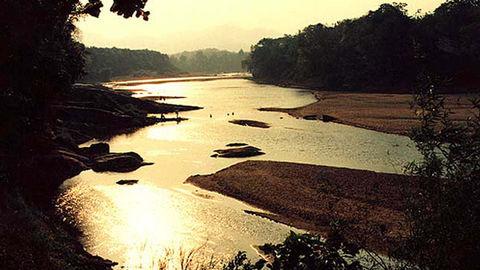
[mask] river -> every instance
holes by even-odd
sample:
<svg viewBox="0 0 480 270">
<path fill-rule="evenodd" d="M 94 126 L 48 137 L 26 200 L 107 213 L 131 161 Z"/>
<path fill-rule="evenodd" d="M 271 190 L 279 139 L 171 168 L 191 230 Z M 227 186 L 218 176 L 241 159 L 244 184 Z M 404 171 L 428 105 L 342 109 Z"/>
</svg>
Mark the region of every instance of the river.
<svg viewBox="0 0 480 270">
<path fill-rule="evenodd" d="M 136 151 L 147 161 L 156 163 L 130 173 L 97 173 L 86 171 L 64 183 L 57 199 L 57 208 L 67 220 L 76 224 L 83 233 L 81 240 L 87 250 L 93 254 L 118 262 L 118 269 L 158 269 L 158 260 L 169 254 L 177 254 L 181 250 L 191 250 L 201 246 L 204 254 L 214 253 L 221 257 L 235 254 L 237 250 L 246 250 L 250 256 L 256 255 L 252 246 L 270 242 L 280 242 L 294 228 L 244 213 L 245 209 L 261 211 L 234 199 L 199 189 L 183 183 L 190 175 L 212 173 L 246 159 L 229 159 L 211 158 L 213 151 L 233 142 L 243 142 L 262 149 L 267 154 L 250 159 L 287 161 L 388 172 L 401 173 L 405 164 L 419 157 L 412 142 L 406 137 L 381 133 L 338 124 L 296 119 L 282 113 L 257 111 L 261 107 L 277 107 L 286 108 L 302 106 L 316 101 L 309 91 L 257 84 L 243 78 L 227 80 L 175 82 L 129 86 L 121 86 L 146 90 L 137 95 L 181 96 L 186 98 L 166 99 L 170 103 L 203 106 L 203 110 L 179 113 L 190 120 L 179 123 L 163 123 L 141 129 L 131 134 L 116 136 L 109 141 L 112 152 Z M 270 124 L 272 128 L 262 129 L 235 125 L 227 122 L 234 119 L 246 119 L 262 121 Z M 114 183 L 122 179 L 138 179 L 140 183 L 132 186 L 120 186 Z"/>
</svg>

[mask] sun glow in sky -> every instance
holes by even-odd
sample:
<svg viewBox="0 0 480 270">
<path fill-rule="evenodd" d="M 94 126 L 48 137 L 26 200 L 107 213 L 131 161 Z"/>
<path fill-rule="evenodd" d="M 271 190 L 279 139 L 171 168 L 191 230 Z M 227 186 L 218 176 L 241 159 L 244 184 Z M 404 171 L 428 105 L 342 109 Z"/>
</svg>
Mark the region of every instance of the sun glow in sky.
<svg viewBox="0 0 480 270">
<path fill-rule="evenodd" d="M 286 34 L 293 34 L 311 24 L 321 23 L 330 25 L 340 20 L 362 16 L 370 10 L 376 9 L 380 4 L 395 1 L 377 0 L 225 0 L 149 0 L 145 9 L 151 11 L 150 20 L 146 22 L 140 19 L 131 19 L 127 20 L 108 12 L 112 0 L 104 0 L 105 7 L 99 19 L 90 17 L 81 20 L 77 24 L 81 31 L 80 40 L 89 46 L 142 49 L 146 48 L 167 53 L 171 53 L 206 48 L 216 48 L 237 51 L 241 49 L 247 50 L 260 39 L 264 37 L 277 37 Z M 424 12 L 431 12 L 445 0 L 396 0 L 408 3 L 408 10 L 414 14 L 419 8 Z"/>
</svg>

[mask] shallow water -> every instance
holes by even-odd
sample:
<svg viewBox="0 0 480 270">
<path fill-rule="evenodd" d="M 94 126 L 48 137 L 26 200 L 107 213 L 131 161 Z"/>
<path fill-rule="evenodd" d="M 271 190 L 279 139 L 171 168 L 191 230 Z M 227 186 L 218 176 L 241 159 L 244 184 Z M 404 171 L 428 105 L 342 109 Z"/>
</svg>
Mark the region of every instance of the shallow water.
<svg viewBox="0 0 480 270">
<path fill-rule="evenodd" d="M 84 172 L 78 176 L 65 182 L 58 200 L 58 208 L 66 218 L 77 224 L 84 233 L 82 241 L 89 252 L 118 262 L 127 269 L 158 269 L 157 261 L 165 255 L 166 250 L 190 249 L 203 246 L 205 250 L 231 256 L 238 250 L 246 250 L 251 255 L 256 254 L 250 246 L 270 242 L 280 242 L 293 228 L 244 213 L 245 209 L 256 210 L 238 201 L 218 194 L 205 191 L 183 183 L 190 175 L 211 173 L 246 159 L 217 159 L 209 157 L 214 149 L 220 149 L 231 142 L 244 142 L 261 149 L 267 154 L 250 159 L 287 161 L 401 173 L 405 163 L 419 157 L 411 141 L 406 137 L 381 133 L 333 123 L 296 119 L 282 113 L 257 111 L 261 107 L 296 107 L 315 102 L 313 95 L 308 91 L 256 84 L 248 80 L 234 79 L 202 82 L 178 82 L 133 86 L 147 91 L 137 95 L 186 96 L 182 99 L 167 100 L 171 103 L 204 106 L 203 110 L 179 113 L 190 120 L 178 124 L 165 123 L 141 129 L 132 134 L 118 136 L 109 141 L 113 152 L 136 151 L 146 160 L 155 164 L 127 174 Z M 248 119 L 266 122 L 272 126 L 269 130 L 235 125 L 227 122 L 234 119 Z M 139 184 L 132 186 L 119 186 L 114 183 L 122 179 L 139 179 Z"/>
</svg>

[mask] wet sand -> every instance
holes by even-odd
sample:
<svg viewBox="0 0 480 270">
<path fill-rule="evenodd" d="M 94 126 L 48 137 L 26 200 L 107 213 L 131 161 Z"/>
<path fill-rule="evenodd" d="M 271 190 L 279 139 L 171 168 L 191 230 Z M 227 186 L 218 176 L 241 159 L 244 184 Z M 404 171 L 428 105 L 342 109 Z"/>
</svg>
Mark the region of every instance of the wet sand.
<svg viewBox="0 0 480 270">
<path fill-rule="evenodd" d="M 301 107 L 288 109 L 276 108 L 261 108 L 262 111 L 273 111 L 284 112 L 299 118 L 317 116 L 320 120 L 324 114 L 335 118 L 334 122 L 358 127 L 387 133 L 403 135 L 408 135 L 412 128 L 416 127 L 419 123 L 413 109 L 411 109 L 412 98 L 412 94 L 389 94 L 367 93 L 349 93 L 327 92 L 322 91 L 314 93 L 318 101 L 314 103 Z M 446 95 L 446 101 L 447 107 L 453 111 L 452 120 L 459 121 L 465 121 L 471 114 L 472 106 L 467 95 L 463 94 L 459 95 Z"/>
<path fill-rule="evenodd" d="M 198 175 L 189 177 L 186 182 L 207 190 L 214 191 L 243 201 L 256 207 L 269 211 L 270 213 L 248 212 L 302 229 L 313 232 L 328 233 L 331 220 L 339 220 L 349 227 L 344 231 L 348 239 L 363 243 L 367 247 L 378 251 L 385 252 L 396 244 L 400 238 L 406 234 L 406 218 L 404 212 L 404 200 L 407 192 L 412 192 L 412 178 L 408 176 L 373 172 L 369 171 L 313 165 L 270 161 L 245 161 L 210 175 Z"/>
</svg>

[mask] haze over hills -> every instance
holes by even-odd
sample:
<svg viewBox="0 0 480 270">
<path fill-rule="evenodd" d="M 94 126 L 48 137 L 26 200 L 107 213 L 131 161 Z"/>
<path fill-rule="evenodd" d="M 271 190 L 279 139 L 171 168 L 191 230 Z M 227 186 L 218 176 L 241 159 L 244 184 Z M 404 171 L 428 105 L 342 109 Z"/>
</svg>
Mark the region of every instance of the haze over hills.
<svg viewBox="0 0 480 270">
<path fill-rule="evenodd" d="M 103 82 L 115 79 L 130 78 L 148 78 L 184 75 L 188 73 L 197 74 L 211 74 L 222 73 L 243 72 L 246 70 L 242 68 L 242 62 L 249 55 L 242 50 L 238 52 L 233 52 L 211 48 L 207 49 L 179 53 L 169 56 L 160 52 L 149 50 L 136 50 L 115 48 L 106 48 L 88 47 L 85 54 L 86 65 L 85 69 L 86 75 L 79 81 L 88 82 Z"/>
<path fill-rule="evenodd" d="M 92 17 L 83 18 L 76 24 L 81 32 L 81 41 L 88 46 L 105 47 L 116 47 L 138 49 L 148 48 L 170 54 L 185 51 L 189 51 L 206 48 L 218 48 L 232 51 L 249 50 L 250 46 L 264 37 L 281 37 L 284 33 L 293 34 L 307 25 L 319 23 L 331 25 L 346 18 L 357 18 L 374 9 L 384 2 L 400 2 L 393 0 L 388 1 L 376 0 L 321 0 L 304 0 L 300 1 L 288 0 L 277 1 L 273 0 L 256 1 L 252 0 L 236 1 L 210 0 L 202 1 L 179 0 L 175 1 L 149 1 L 147 9 L 152 12 L 148 22 L 138 21 L 129 21 L 108 12 L 102 12 L 100 24 L 97 19 Z M 409 6 L 413 13 L 420 8 L 423 12 L 431 12 L 443 2 L 443 0 L 404 0 Z M 104 5 L 108 7 L 111 0 L 107 0 Z"/>
<path fill-rule="evenodd" d="M 242 72 L 246 70 L 242 66 L 242 62 L 249 55 L 242 50 L 238 52 L 234 52 L 212 48 L 192 51 L 185 51 L 181 53 L 170 55 L 170 60 L 174 66 L 183 71 L 193 73 L 203 73 Z"/>
</svg>

